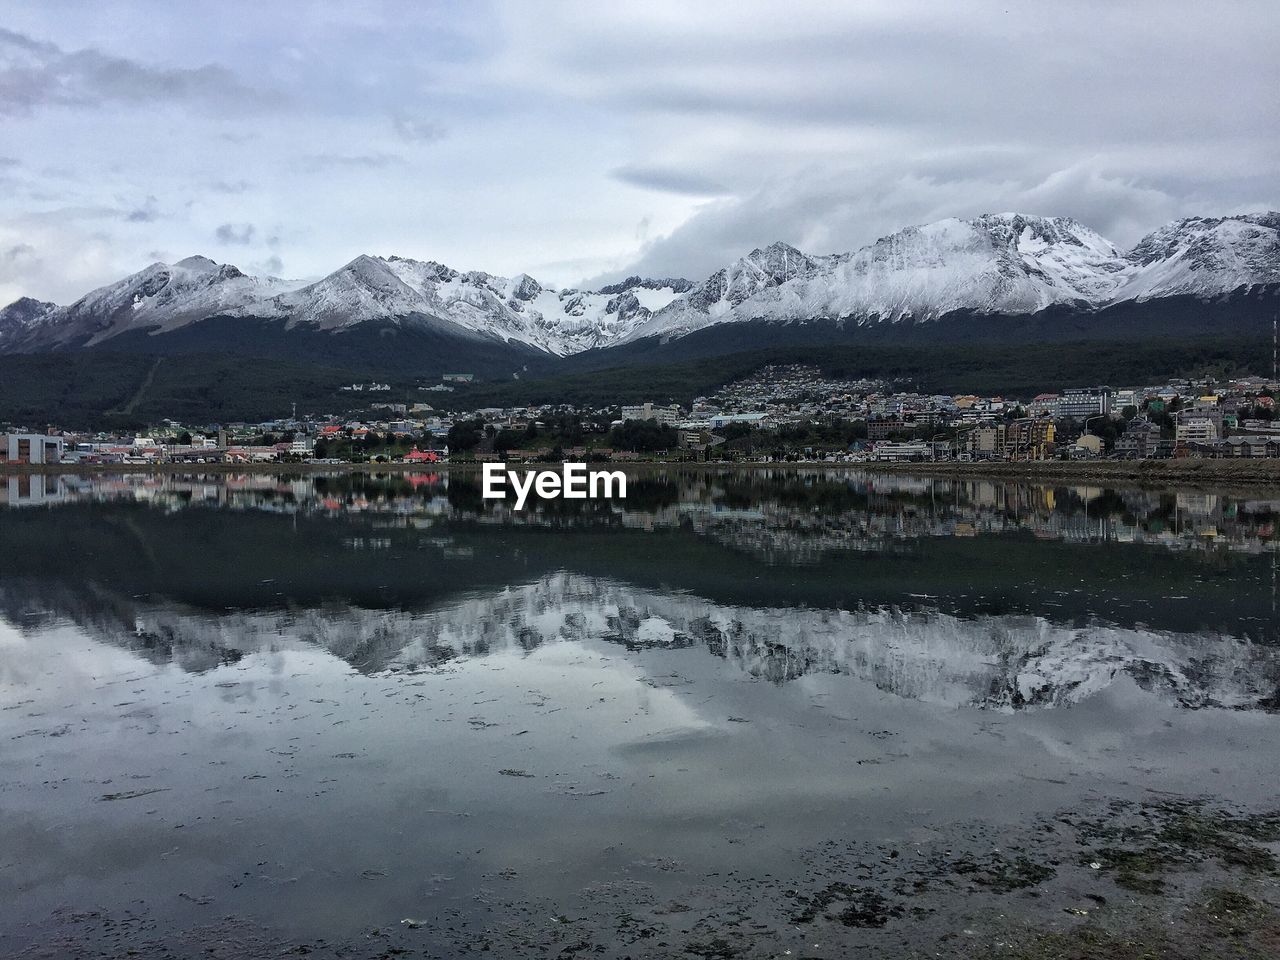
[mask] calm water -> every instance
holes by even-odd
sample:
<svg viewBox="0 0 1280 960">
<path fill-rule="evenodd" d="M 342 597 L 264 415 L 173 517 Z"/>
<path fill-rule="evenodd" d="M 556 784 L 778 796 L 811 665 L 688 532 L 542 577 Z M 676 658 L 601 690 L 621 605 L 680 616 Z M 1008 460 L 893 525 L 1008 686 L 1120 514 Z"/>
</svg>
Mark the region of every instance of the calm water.
<svg viewBox="0 0 1280 960">
<path fill-rule="evenodd" d="M 844 475 L 675 472 L 634 481 L 626 504 L 542 503 L 519 514 L 480 500 L 478 486 L 455 476 L 0 478 L 0 955 L 117 956 L 141 943 L 195 957 L 215 941 L 227 956 L 274 955 L 297 946 L 341 956 L 432 955 L 785 956 L 905 955 L 951 937 L 980 939 L 1011 916 L 1057 923 L 1085 896 L 1116 898 L 1109 879 L 1070 849 L 1040 851 L 1045 869 L 1015 890 L 946 873 L 957 857 L 1004 864 L 1063 813 L 1163 797 L 1206 798 L 1252 810 L 1273 801 L 1280 769 L 1280 637 L 1276 585 L 1280 501 L 1191 492 L 1113 491 Z"/>
</svg>

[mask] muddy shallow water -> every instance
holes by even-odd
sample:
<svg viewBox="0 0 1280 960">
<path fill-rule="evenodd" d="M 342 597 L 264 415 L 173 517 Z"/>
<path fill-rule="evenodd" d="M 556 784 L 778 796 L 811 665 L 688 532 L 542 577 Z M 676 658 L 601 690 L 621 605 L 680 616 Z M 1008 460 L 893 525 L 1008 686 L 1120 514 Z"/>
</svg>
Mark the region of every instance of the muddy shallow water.
<svg viewBox="0 0 1280 960">
<path fill-rule="evenodd" d="M 1273 941 L 1280 768 L 1280 648 L 1275 607 L 1276 503 L 1192 494 L 1037 488 L 890 477 L 672 475 L 640 483 L 624 505 L 543 503 L 519 515 L 480 500 L 468 482 L 438 477 L 59 477 L 0 509 L 0 953 L 23 956 L 461 955 L 536 956 L 1128 956 L 1126 942 L 1196 955 L 1261 956 Z"/>
</svg>

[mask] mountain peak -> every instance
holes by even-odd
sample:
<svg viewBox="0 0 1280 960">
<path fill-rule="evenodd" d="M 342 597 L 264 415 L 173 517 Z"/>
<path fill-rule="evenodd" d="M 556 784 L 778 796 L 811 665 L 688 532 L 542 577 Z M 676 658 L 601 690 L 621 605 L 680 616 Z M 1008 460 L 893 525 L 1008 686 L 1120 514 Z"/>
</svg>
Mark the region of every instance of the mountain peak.
<svg viewBox="0 0 1280 960">
<path fill-rule="evenodd" d="M 196 272 L 212 272 L 218 270 L 219 266 L 216 262 L 209 258 L 201 255 L 191 255 L 177 262 L 174 266 L 179 267 Z"/>
<path fill-rule="evenodd" d="M 1123 298 L 1142 300 L 1171 295 L 1210 296 L 1259 284 L 1280 283 L 1280 213 L 1264 212 L 1221 217 L 1186 217 L 1168 224 L 1143 237 L 1126 255 L 1126 259 L 1137 271 L 1120 293 Z"/>
<path fill-rule="evenodd" d="M 768 257 L 777 255 L 804 256 L 799 249 L 781 240 L 774 242 L 763 248 L 755 248 L 747 257 L 752 258 Z"/>
</svg>

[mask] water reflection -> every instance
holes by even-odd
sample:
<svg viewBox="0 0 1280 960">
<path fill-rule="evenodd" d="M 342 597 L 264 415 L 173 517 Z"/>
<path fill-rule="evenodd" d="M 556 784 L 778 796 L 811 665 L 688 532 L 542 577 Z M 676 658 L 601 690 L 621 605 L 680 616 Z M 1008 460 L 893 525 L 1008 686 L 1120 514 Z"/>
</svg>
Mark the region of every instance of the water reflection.
<svg viewBox="0 0 1280 960">
<path fill-rule="evenodd" d="M 639 475 L 625 503 L 542 502 L 521 513 L 481 499 L 473 477 L 442 474 L 291 477 L 264 475 L 7 478 L 10 500 L 48 509 L 0 511 L 0 615 L 27 633 L 68 621 L 111 645 L 197 673 L 236 662 L 247 654 L 289 648 L 322 650 L 365 673 L 433 669 L 456 661 L 567 642 L 614 645 L 625 650 L 694 648 L 744 676 L 782 683 L 817 673 L 857 678 L 895 696 L 949 705 L 1009 709 L 1076 704 L 1122 677 L 1178 706 L 1275 710 L 1280 699 L 1280 650 L 1275 613 L 1276 501 L 1219 494 L 1019 485 L 787 471 L 667 472 Z"/>
<path fill-rule="evenodd" d="M 218 616 L 174 606 L 112 602 L 101 596 L 89 603 L 24 591 L 28 602 L 37 596 L 46 609 L 20 618 L 28 630 L 50 629 L 68 615 L 95 638 L 132 651 L 157 664 L 172 662 L 197 673 L 240 661 L 245 655 L 317 647 L 365 672 L 431 670 L 458 660 L 533 651 L 559 643 L 610 643 L 631 651 L 659 648 L 698 650 L 751 677 L 783 684 L 812 673 L 850 676 L 899 697 L 951 705 L 1007 708 L 1064 706 L 1087 698 L 1122 677 L 1182 707 L 1280 708 L 1280 647 L 1250 643 L 1228 637 L 1122 628 L 1100 623 L 1075 628 L 1032 616 L 961 618 L 932 610 L 815 610 L 725 606 L 694 597 L 641 590 L 618 583 L 562 573 L 490 594 L 473 596 L 428 612 L 373 610 L 333 605 L 305 611 L 240 611 Z M 3 606 L 11 611 L 22 602 L 6 595 Z"/>
<path fill-rule="evenodd" d="M 1280 766 L 1274 730 L 1280 706 L 1280 640 L 1275 609 L 1276 503 L 1236 495 L 993 485 L 847 475 L 665 471 L 637 477 L 624 504 L 545 502 L 522 514 L 481 500 L 474 480 L 456 475 L 3 478 L 0 539 L 0 955 L 116 955 L 122 943 L 146 955 L 205 956 L 211 938 L 242 956 L 408 954 L 577 955 L 584 931 L 611 956 L 729 955 L 702 946 L 750 927 L 775 931 L 734 956 L 839 955 L 863 932 L 868 956 L 935 953 L 901 944 L 929 921 L 952 940 L 978 910 L 1037 909 L 1053 923 L 1065 909 L 1130 898 L 1085 863 L 1058 814 L 1123 799 L 1213 794 L 1235 804 L 1271 804 Z M 956 871 L 898 874 L 899 868 L 978 862 L 1035 838 L 1051 846 L 1028 853 L 1052 875 L 1013 900 Z M 813 898 L 872 884 L 903 918 L 871 932 L 824 920 L 798 927 L 792 890 Z"/>
<path fill-rule="evenodd" d="M 630 498 L 617 503 L 531 500 L 530 507 L 517 513 L 504 501 L 482 501 L 476 476 L 469 473 L 352 474 L 312 477 L 259 474 L 191 475 L 0 476 L 0 506 L 21 507 L 113 502 L 144 503 L 166 512 L 199 507 L 306 515 L 370 515 L 397 527 L 463 516 L 495 524 L 550 527 L 615 525 L 648 530 L 683 526 L 779 563 L 807 563 L 828 550 L 889 550 L 902 541 L 925 537 L 968 537 L 1024 531 L 1039 538 L 1078 542 L 1149 542 L 1180 551 L 1222 549 L 1253 554 L 1276 550 L 1280 499 L 1193 491 L 1115 490 L 1089 486 L 1057 486 L 796 470 L 684 471 L 672 469 L 633 476 Z"/>
</svg>

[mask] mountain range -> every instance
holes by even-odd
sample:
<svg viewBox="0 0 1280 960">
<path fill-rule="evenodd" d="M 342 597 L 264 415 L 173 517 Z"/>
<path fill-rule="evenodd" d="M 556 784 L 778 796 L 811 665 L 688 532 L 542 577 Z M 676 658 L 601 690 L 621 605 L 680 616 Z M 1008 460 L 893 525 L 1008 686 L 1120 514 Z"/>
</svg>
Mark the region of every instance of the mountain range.
<svg viewBox="0 0 1280 960">
<path fill-rule="evenodd" d="M 997 320 L 1032 319 L 1043 329 L 1068 319 L 1106 329 L 1120 310 L 1158 331 L 1161 305 L 1178 301 L 1183 333 L 1214 334 L 1244 301 L 1273 300 L 1280 289 L 1280 212 L 1180 220 L 1159 228 L 1125 251 L 1074 219 L 1005 213 L 908 227 L 854 252 L 814 256 L 781 242 L 754 250 L 702 280 L 633 277 L 595 290 L 551 289 L 526 274 L 504 277 L 394 256 L 360 256 L 314 283 L 248 276 L 234 266 L 196 255 L 172 264 L 156 263 L 65 306 L 24 298 L 0 310 L 0 354 L 93 349 L 154 353 L 223 352 L 311 360 L 418 365 L 423 370 L 476 367 L 483 373 L 510 375 L 531 363 L 613 349 L 621 355 L 701 334 L 701 342 L 722 335 L 740 346 L 749 332 L 767 330 L 771 342 L 785 342 L 803 328 L 807 341 L 875 330 L 881 337 L 963 323 L 966 331 L 998 328 Z"/>
</svg>

